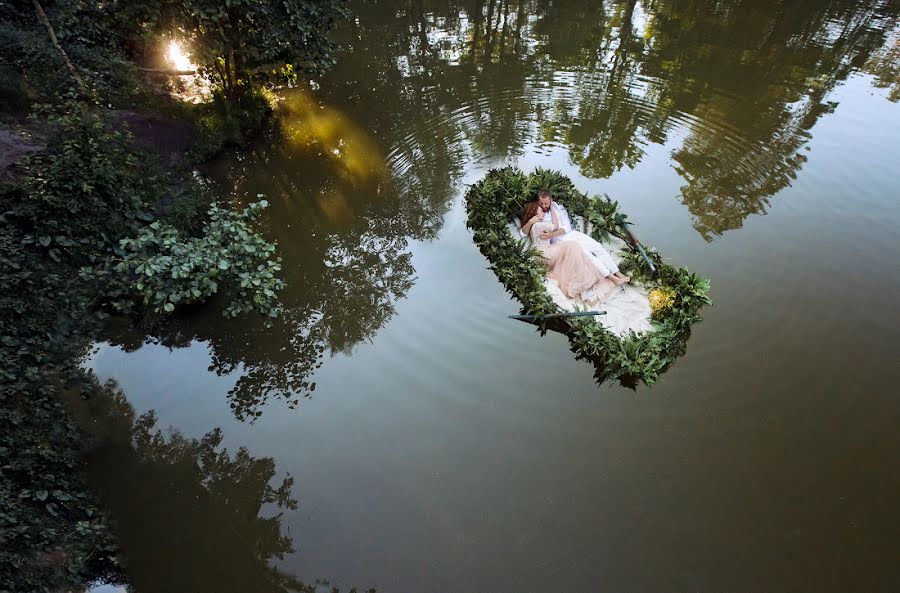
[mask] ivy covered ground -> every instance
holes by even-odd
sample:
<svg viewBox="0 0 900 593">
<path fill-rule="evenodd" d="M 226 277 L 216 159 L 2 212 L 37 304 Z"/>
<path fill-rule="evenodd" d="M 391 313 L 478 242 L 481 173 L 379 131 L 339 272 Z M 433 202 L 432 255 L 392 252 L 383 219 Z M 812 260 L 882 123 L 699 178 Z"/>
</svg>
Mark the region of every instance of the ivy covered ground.
<svg viewBox="0 0 900 593">
<path fill-rule="evenodd" d="M 474 240 L 504 287 L 522 303 L 523 313 L 541 316 L 562 312 L 545 289 L 544 282 L 547 268 L 529 242 L 515 237 L 509 232 L 508 225 L 520 212 L 525 203 L 536 199 L 539 191 L 546 189 L 576 218 L 582 218 L 595 240 L 604 241 L 612 235 L 625 239 L 626 216 L 620 211 L 617 203 L 600 197 L 590 197 L 575 188 L 571 181 L 559 172 L 539 169 L 528 175 L 515 168 L 491 170 L 485 178 L 471 187 L 466 195 L 467 225 L 473 232 Z M 701 321 L 700 308 L 711 303 L 709 296 L 710 282 L 686 269 L 670 265 L 653 249 L 646 250 L 656 270 L 652 272 L 643 257 L 634 249 L 623 252 L 622 271 L 650 290 L 653 330 L 639 334 L 633 332 L 623 336 L 613 334 L 592 318 L 571 318 L 538 322 L 542 333 L 551 328 L 566 333 L 576 356 L 592 361 L 596 366 L 598 380 L 613 379 L 632 386 L 640 381 L 650 386 L 684 352 L 693 324 Z"/>
</svg>

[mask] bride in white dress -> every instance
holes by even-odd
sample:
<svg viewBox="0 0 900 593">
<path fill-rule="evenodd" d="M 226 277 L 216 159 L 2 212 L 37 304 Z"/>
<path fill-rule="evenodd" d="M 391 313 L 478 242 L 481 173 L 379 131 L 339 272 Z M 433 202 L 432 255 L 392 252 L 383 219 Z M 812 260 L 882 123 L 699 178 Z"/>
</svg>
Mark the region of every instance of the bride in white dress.
<svg viewBox="0 0 900 593">
<path fill-rule="evenodd" d="M 590 256 L 576 243 L 568 241 L 551 244 L 549 236 L 558 228 L 558 219 L 554 212 L 551 217 L 551 222 L 542 222 L 543 213 L 536 201 L 525 205 L 523 218 L 531 222 L 528 226 L 535 248 L 539 250 L 548 266 L 548 278 L 557 281 L 560 289 L 567 298 L 592 306 L 603 302 L 612 295 L 618 285 L 624 283 L 611 274 L 604 274 L 590 263 Z"/>
<path fill-rule="evenodd" d="M 538 222 L 549 223 L 553 222 L 557 230 L 542 233 L 542 238 L 549 240 L 551 244 L 556 244 L 561 241 L 571 241 L 577 243 L 588 255 L 588 259 L 603 275 L 617 284 L 623 284 L 629 282 L 630 278 L 621 272 L 612 257 L 603 245 L 584 233 L 572 229 L 571 222 L 565 208 L 552 201 L 551 192 L 544 190 L 539 193 L 539 197 L 537 202 L 540 207 L 536 217 L 522 218 L 522 230 L 526 235 L 531 234 L 532 228 Z"/>
</svg>

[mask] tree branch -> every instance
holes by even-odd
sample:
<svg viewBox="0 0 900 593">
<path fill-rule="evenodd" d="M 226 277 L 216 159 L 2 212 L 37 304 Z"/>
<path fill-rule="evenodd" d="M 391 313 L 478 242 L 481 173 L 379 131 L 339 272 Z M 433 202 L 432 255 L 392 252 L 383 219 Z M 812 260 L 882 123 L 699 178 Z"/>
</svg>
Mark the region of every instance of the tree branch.
<svg viewBox="0 0 900 593">
<path fill-rule="evenodd" d="M 89 96 L 86 86 L 64 50 L 59 43 L 54 30 L 41 5 L 39 0 L 32 0 L 32 3 L 37 13 L 39 18 L 47 30 L 52 43 L 59 53 L 62 58 L 75 82 L 80 94 L 85 97 Z"/>
</svg>

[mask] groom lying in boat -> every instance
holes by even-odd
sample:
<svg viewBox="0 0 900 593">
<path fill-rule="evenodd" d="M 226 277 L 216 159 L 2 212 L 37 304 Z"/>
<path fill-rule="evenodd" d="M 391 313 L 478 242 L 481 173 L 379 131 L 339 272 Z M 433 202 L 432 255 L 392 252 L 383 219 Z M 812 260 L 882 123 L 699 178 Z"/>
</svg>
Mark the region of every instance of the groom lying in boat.
<svg viewBox="0 0 900 593">
<path fill-rule="evenodd" d="M 522 225 L 521 230 L 526 235 L 532 236 L 536 244 L 556 245 L 563 241 L 573 241 L 586 253 L 588 261 L 599 270 L 602 276 L 616 285 L 620 285 L 629 282 L 630 278 L 622 274 L 609 252 L 598 242 L 591 237 L 572 228 L 571 221 L 567 212 L 562 205 L 552 200 L 552 193 L 547 190 L 541 190 L 537 201 L 525 205 L 525 211 L 521 217 Z M 533 228 L 539 223 L 539 228 Z M 535 203 L 537 208 L 532 207 Z"/>
<path fill-rule="evenodd" d="M 557 282 L 564 295 L 570 299 L 592 306 L 601 303 L 611 296 L 617 287 L 628 282 L 628 277 L 610 271 L 606 265 L 595 262 L 598 258 L 587 250 L 574 236 L 569 240 L 564 239 L 566 235 L 573 235 L 577 231 L 558 232 L 563 229 L 558 210 L 551 206 L 548 212 L 544 212 L 538 201 L 526 203 L 520 220 L 525 220 L 521 228 L 531 236 L 534 246 L 541 254 L 549 267 L 547 277 Z M 545 213 L 550 217 L 550 221 L 544 221 Z M 552 243 L 552 239 L 559 239 L 556 243 Z M 593 242 L 602 249 L 602 245 Z"/>
</svg>

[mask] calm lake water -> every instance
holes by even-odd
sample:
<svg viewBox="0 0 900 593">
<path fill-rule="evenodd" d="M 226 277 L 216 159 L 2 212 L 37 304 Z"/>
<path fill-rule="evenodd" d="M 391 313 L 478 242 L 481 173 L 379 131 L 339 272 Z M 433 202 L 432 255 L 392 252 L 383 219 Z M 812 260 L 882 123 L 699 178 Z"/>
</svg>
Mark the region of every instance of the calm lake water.
<svg viewBox="0 0 900 593">
<path fill-rule="evenodd" d="M 284 316 L 269 330 L 256 317 L 224 322 L 217 304 L 187 314 L 150 336 L 122 331 L 86 360 L 101 378 L 114 378 L 124 395 L 92 412 L 98 447 L 87 457 L 90 477 L 117 522 L 135 592 L 282 591 L 292 579 L 395 593 L 566 591 L 681 592 L 900 592 L 900 266 L 900 32 L 895 1 L 809 1 L 433 2 L 355 2 L 355 19 L 339 32 L 343 49 L 332 72 L 312 87 L 282 93 L 283 129 L 213 166 L 210 176 L 228 199 L 244 204 L 263 192 L 271 204 L 263 229 L 284 259 Z M 565 339 L 505 318 L 519 309 L 487 267 L 464 224 L 463 192 L 491 168 L 509 164 L 560 169 L 583 190 L 619 199 L 643 241 L 712 281 L 715 306 L 707 308 L 683 355 L 654 388 L 596 384 L 592 365 L 574 360 Z"/>
</svg>

